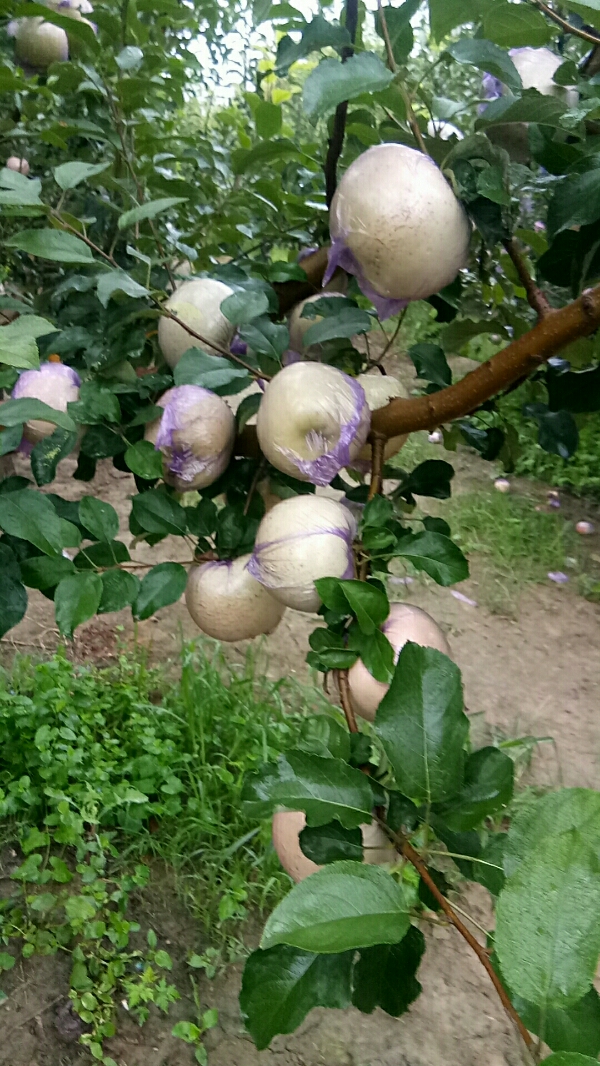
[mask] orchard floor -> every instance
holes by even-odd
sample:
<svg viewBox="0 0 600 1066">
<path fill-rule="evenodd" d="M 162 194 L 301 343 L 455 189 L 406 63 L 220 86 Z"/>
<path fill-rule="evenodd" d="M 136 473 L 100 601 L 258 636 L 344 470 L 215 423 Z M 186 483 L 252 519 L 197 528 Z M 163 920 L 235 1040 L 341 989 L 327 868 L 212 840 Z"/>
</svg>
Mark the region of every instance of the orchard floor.
<svg viewBox="0 0 600 1066">
<path fill-rule="evenodd" d="M 600 608 L 576 595 L 570 586 L 527 585 L 514 600 L 509 617 L 486 609 L 486 569 L 475 558 L 471 577 L 459 590 L 479 606 L 458 600 L 447 590 L 417 581 L 408 588 L 393 586 L 395 598 L 408 597 L 431 612 L 447 632 L 454 655 L 463 673 L 467 705 L 479 742 L 494 736 L 531 738 L 531 760 L 523 759 L 521 784 L 600 787 L 600 733 L 598 727 L 598 693 L 600 689 Z M 241 967 L 231 967 L 221 979 L 201 982 L 202 1007 L 217 1006 L 220 1024 L 205 1038 L 211 1066 L 519 1066 L 522 1060 L 518 1044 L 484 971 L 454 931 L 441 928 L 429 932 L 431 944 L 419 974 L 424 993 L 408 1013 L 397 1021 L 378 1011 L 370 1017 L 355 1011 L 313 1011 L 295 1035 L 277 1038 L 269 1050 L 258 1053 L 242 1029 L 237 1002 Z M 90 1066 L 77 1041 L 78 1030 L 65 1010 L 69 960 L 52 956 L 17 964 L 4 988 L 12 994 L 0 1009 L 0 1064 L 7 1066 Z M 143 900 L 141 917 L 151 924 L 174 959 L 173 978 L 183 995 L 166 1019 L 153 1015 L 142 1030 L 121 1010 L 118 1034 L 105 1048 L 120 1066 L 186 1066 L 193 1063 L 193 1051 L 169 1034 L 177 1018 L 194 1017 L 184 959 L 189 951 L 207 947 L 166 877 L 156 870 L 153 891 Z M 313 618 L 288 612 L 275 634 L 263 644 L 264 667 L 272 677 L 293 675 L 307 680 L 304 658 Z M 182 640 L 197 634 L 182 602 L 137 626 L 137 640 L 162 661 L 175 658 Z M 40 655 L 52 651 L 59 643 L 50 602 L 33 592 L 30 614 L 0 645 L 4 660 L 16 649 Z M 101 463 L 93 486 L 72 480 L 70 460 L 65 461 L 51 490 L 73 500 L 93 491 L 113 504 L 125 520 L 134 483 L 107 463 Z M 79 629 L 72 651 L 78 662 L 106 661 L 117 652 L 117 640 L 133 640 L 132 622 L 124 615 L 96 619 Z M 489 483 L 489 467 L 461 452 L 455 462 L 458 491 Z M 474 885 L 461 904 L 485 927 L 492 923 L 486 891 Z M 152 552 L 152 562 L 188 558 L 187 546 L 169 540 Z M 600 536 L 589 537 L 591 553 L 600 552 Z M 143 547 L 134 554 L 142 562 L 151 556 Z M 244 645 L 234 645 L 230 654 L 242 658 Z M 256 939 L 258 925 L 247 933 L 250 944 Z"/>
</svg>

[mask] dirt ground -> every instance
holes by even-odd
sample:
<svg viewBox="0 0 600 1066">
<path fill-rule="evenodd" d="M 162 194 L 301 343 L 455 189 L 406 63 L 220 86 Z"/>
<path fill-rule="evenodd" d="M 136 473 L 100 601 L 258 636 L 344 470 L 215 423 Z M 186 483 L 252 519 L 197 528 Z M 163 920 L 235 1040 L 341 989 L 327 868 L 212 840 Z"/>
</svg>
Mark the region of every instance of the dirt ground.
<svg viewBox="0 0 600 1066">
<path fill-rule="evenodd" d="M 453 653 L 463 673 L 468 708 L 478 740 L 498 736 L 531 738 L 533 757 L 521 780 L 542 785 L 600 787 L 598 709 L 600 682 L 600 609 L 565 587 L 530 586 L 515 603 L 514 617 L 504 617 L 456 599 L 449 590 L 416 581 L 409 589 L 395 585 L 395 598 L 407 598 L 428 610 L 446 630 Z M 518 1066 L 522 1061 L 518 1044 L 488 979 L 455 931 L 438 928 L 428 934 L 432 942 L 419 973 L 424 992 L 405 1017 L 395 1020 L 378 1011 L 369 1017 L 354 1011 L 313 1011 L 295 1035 L 276 1038 L 269 1050 L 259 1053 L 242 1030 L 237 1001 L 241 969 L 233 967 L 219 980 L 201 982 L 203 1007 L 216 1006 L 220 1023 L 206 1038 L 211 1066 Z M 41 958 L 18 964 L 5 987 L 11 994 L 0 1010 L 0 1064 L 11 1066 L 89 1066 L 65 1009 L 67 961 L 60 958 Z M 205 948 L 189 915 L 177 901 L 165 877 L 163 885 L 158 886 L 143 902 L 148 918 L 175 960 L 173 976 L 184 996 L 166 1020 L 154 1016 L 142 1030 L 121 1010 L 118 1034 L 105 1048 L 121 1066 L 186 1066 L 194 1061 L 192 1050 L 169 1034 L 176 1019 L 194 1017 L 184 959 L 189 951 Z M 304 658 L 313 618 L 288 611 L 278 629 L 263 645 L 265 667 L 271 676 L 293 675 L 308 678 Z M 182 602 L 139 624 L 136 638 L 162 660 L 176 657 L 182 640 L 198 634 Z M 102 462 L 93 485 L 72 480 L 72 461 L 66 460 L 51 490 L 74 500 L 92 491 L 110 501 L 125 520 L 133 480 Z M 51 603 L 33 591 L 29 615 L 0 645 L 4 659 L 15 649 L 35 653 L 52 651 L 58 642 Z M 122 639 L 133 637 L 132 623 L 125 613 L 93 620 L 79 630 L 72 652 L 79 661 L 104 661 L 116 653 L 115 623 L 123 626 Z M 461 905 L 486 927 L 492 922 L 488 898 L 484 889 L 472 886 Z M 152 552 L 152 561 L 189 558 L 187 546 L 170 539 Z M 459 479 L 470 489 L 490 473 L 474 472 L 473 459 L 459 459 Z M 483 573 L 475 562 L 471 578 L 460 586 L 461 593 L 477 602 Z M 142 562 L 151 557 L 142 546 L 134 556 Z M 244 655 L 243 644 L 231 648 L 233 657 Z"/>
</svg>

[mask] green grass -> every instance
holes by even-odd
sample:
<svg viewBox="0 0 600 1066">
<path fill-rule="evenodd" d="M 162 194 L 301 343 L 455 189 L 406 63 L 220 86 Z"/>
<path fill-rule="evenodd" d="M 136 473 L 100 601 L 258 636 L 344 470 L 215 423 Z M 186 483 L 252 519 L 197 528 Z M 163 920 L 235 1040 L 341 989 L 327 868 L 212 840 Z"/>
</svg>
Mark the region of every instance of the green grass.
<svg viewBox="0 0 600 1066">
<path fill-rule="evenodd" d="M 548 583 L 547 573 L 553 571 L 564 571 L 568 555 L 576 550 L 574 534 L 561 517 L 555 514 L 536 511 L 531 501 L 520 497 L 482 490 L 458 495 L 449 502 L 443 513 L 451 526 L 453 538 L 470 558 L 482 564 L 476 567 L 480 590 L 477 597 L 493 611 L 512 615 L 522 586 L 532 583 Z"/>
<path fill-rule="evenodd" d="M 317 690 L 288 681 L 269 682 L 250 653 L 240 669 L 230 665 L 213 641 L 184 646 L 177 680 L 167 668 L 149 667 L 144 653 L 124 655 L 110 669 L 73 665 L 60 650 L 45 663 L 18 656 L 10 670 L 0 671 L 0 845 L 11 845 L 0 860 L 4 891 L 0 903 L 0 1004 L 6 997 L 3 973 L 34 954 L 69 953 L 71 960 L 69 999 L 86 1026 L 80 1040 L 98 1062 L 117 1066 L 104 1050 L 104 1041 L 115 1033 L 118 1003 L 126 1002 L 129 1013 L 143 1025 L 152 1005 L 164 1014 L 182 996 L 170 977 L 172 959 L 152 928 L 143 929 L 135 919 L 134 896 L 173 875 L 209 947 L 202 955 L 188 952 L 187 965 L 214 973 L 219 963 L 241 953 L 240 924 L 249 911 L 274 906 L 290 886 L 270 844 L 270 826 L 246 817 L 242 801 L 243 776 L 294 744 L 306 715 L 330 707 Z M 196 1061 L 206 1062 L 203 1036 L 216 1022 L 216 1011 L 203 1011 L 192 980 L 198 1017 L 179 1021 L 172 1033 L 196 1045 Z"/>
<path fill-rule="evenodd" d="M 121 856 L 130 861 L 147 855 L 162 859 L 173 868 L 195 915 L 218 941 L 251 907 L 272 905 L 288 883 L 270 847 L 269 832 L 244 815 L 240 799 L 243 775 L 293 743 L 303 712 L 325 705 L 318 692 L 289 682 L 270 682 L 256 669 L 251 655 L 239 671 L 228 664 L 218 648 L 207 641 L 205 646 L 188 645 L 182 651 L 180 679 L 176 684 L 163 669 L 149 668 L 143 658 L 121 657 L 116 666 L 104 669 L 75 666 L 60 652 L 41 664 L 18 656 L 11 671 L 0 673 L 0 840 L 19 840 L 31 827 L 42 828 L 62 799 L 86 821 L 110 830 Z"/>
</svg>

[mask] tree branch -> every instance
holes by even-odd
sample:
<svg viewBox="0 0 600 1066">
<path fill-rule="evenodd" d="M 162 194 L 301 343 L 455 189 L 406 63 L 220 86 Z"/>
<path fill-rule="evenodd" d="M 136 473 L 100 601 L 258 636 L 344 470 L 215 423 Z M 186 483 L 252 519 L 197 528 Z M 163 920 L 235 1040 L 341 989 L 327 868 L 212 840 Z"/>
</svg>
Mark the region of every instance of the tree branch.
<svg viewBox="0 0 600 1066">
<path fill-rule="evenodd" d="M 576 339 L 590 335 L 600 327 L 600 286 L 584 291 L 580 298 L 546 316 L 531 329 L 457 383 L 432 394 L 408 399 L 394 399 L 387 406 L 373 412 L 371 431 L 387 439 L 407 433 L 432 429 L 466 415 L 531 372 Z M 246 426 L 238 438 L 235 454 L 256 457 L 259 453 L 255 428 Z"/>
<path fill-rule="evenodd" d="M 503 242 L 506 250 L 517 272 L 522 286 L 525 290 L 528 302 L 540 320 L 553 311 L 545 295 L 530 275 L 524 260 L 513 237 Z"/>
<path fill-rule="evenodd" d="M 340 697 L 341 704 L 345 715 L 348 727 L 350 733 L 359 733 L 353 708 L 351 703 L 347 670 L 335 670 Z"/>
<path fill-rule="evenodd" d="M 328 141 L 328 148 L 324 168 L 327 207 L 330 208 L 337 186 L 337 167 L 344 145 L 348 100 L 338 104 L 334 116 L 332 134 Z M 342 64 L 354 54 L 354 43 L 356 35 L 358 19 L 358 0 L 345 0 L 345 25 L 350 37 L 351 43 L 342 50 L 341 58 Z"/>
<path fill-rule="evenodd" d="M 561 16 L 555 12 L 542 0 L 531 0 L 532 3 L 544 14 L 550 19 L 562 28 L 565 33 L 569 33 L 595 45 L 600 45 L 600 37 L 580 28 L 574 26 Z"/>
<path fill-rule="evenodd" d="M 401 82 L 397 82 L 396 86 L 399 90 L 403 98 L 407 114 L 407 118 L 411 131 L 419 149 L 423 154 L 428 155 L 428 153 L 417 120 L 413 110 L 409 93 Z M 389 69 L 395 74 L 398 68 L 394 57 L 393 50 L 386 18 L 381 1 L 382 0 L 378 0 L 378 15 L 384 40 Z"/>
<path fill-rule="evenodd" d="M 580 298 L 546 316 L 530 330 L 455 384 L 432 394 L 409 399 L 396 399 L 373 413 L 371 430 L 388 438 L 425 429 L 430 429 L 464 416 L 538 367 L 573 341 L 596 331 L 600 325 L 600 286 L 584 291 Z"/>
<path fill-rule="evenodd" d="M 410 842 L 398 834 L 392 832 L 386 824 L 380 820 L 380 824 L 391 837 L 402 855 L 411 862 L 449 920 L 472 949 L 487 972 L 507 1014 L 516 1027 L 527 1048 L 533 1048 L 534 1044 L 532 1037 L 519 1016 L 493 967 L 487 950 L 475 937 L 460 919 L 445 896 L 441 893 L 430 874 L 426 865 Z"/>
<path fill-rule="evenodd" d="M 307 281 L 292 281 L 272 284 L 278 296 L 280 314 L 283 315 L 293 308 L 297 303 L 320 290 L 323 276 L 327 267 L 329 246 L 325 246 L 303 259 L 301 265 L 307 276 Z"/>
</svg>

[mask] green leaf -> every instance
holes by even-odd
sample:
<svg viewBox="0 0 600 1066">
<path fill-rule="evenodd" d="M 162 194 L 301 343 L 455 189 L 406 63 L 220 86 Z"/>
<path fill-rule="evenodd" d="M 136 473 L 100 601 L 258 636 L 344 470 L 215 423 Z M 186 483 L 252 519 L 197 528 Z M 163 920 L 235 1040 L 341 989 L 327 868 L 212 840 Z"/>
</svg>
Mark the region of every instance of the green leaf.
<svg viewBox="0 0 600 1066">
<path fill-rule="evenodd" d="M 51 483 L 54 479 L 59 462 L 73 451 L 77 441 L 77 434 L 57 427 L 51 435 L 44 438 L 36 444 L 32 450 L 30 458 L 31 468 L 38 486 L 42 486 Z"/>
<path fill-rule="evenodd" d="M 102 590 L 102 584 L 100 576 L 95 573 L 80 573 L 63 578 L 57 586 L 54 598 L 56 621 L 61 634 L 69 639 L 73 638 L 74 630 L 80 625 L 95 615 L 99 604 Z"/>
<path fill-rule="evenodd" d="M 137 70 L 143 61 L 143 51 L 138 47 L 129 45 L 123 48 L 115 58 L 116 63 L 121 71 L 126 72 Z"/>
<path fill-rule="evenodd" d="M 126 444 L 120 433 L 103 424 L 94 424 L 89 427 L 82 440 L 80 452 L 82 456 L 95 460 L 104 458 L 113 457 L 122 453 L 126 450 Z"/>
<path fill-rule="evenodd" d="M 249 322 L 266 313 L 269 307 L 269 300 L 267 294 L 261 290 L 242 290 L 225 298 L 220 306 L 221 311 L 232 324 L 237 325 Z"/>
<path fill-rule="evenodd" d="M 282 107 L 267 101 L 262 101 L 258 106 L 254 114 L 254 120 L 258 136 L 262 139 L 267 139 L 277 135 L 281 132 L 282 122 Z"/>
<path fill-rule="evenodd" d="M 28 586 L 42 591 L 56 586 L 65 577 L 75 572 L 74 564 L 71 560 L 61 555 L 56 556 L 42 556 L 25 559 L 21 561 L 21 571 L 24 583 Z"/>
<path fill-rule="evenodd" d="M 261 948 L 267 949 L 278 944 L 287 944 L 321 954 L 341 952 L 382 944 L 399 942 L 407 932 L 410 925 L 410 915 L 402 888 L 386 871 L 379 867 L 348 861 L 327 865 L 295 886 L 276 908 L 267 921 L 261 942 Z"/>
<path fill-rule="evenodd" d="M 186 513 L 183 507 L 161 489 L 153 489 L 133 497 L 132 505 L 132 513 L 142 529 L 150 533 L 184 535 L 187 527 Z"/>
<path fill-rule="evenodd" d="M 600 859 L 600 792 L 581 788 L 570 788 L 548 793 L 516 811 L 512 820 L 504 854 L 504 868 L 507 877 L 511 877 L 524 863 L 528 863 L 535 850 L 545 842 L 572 829 L 576 829 Z"/>
<path fill-rule="evenodd" d="M 108 567 L 112 567 L 120 563 L 130 561 L 130 555 L 126 546 L 122 541 L 112 540 L 96 542 L 83 548 L 75 557 L 74 564 L 78 570 L 85 570 Z"/>
<path fill-rule="evenodd" d="M 502 867 L 505 847 L 508 838 L 506 832 L 497 832 L 489 835 L 486 845 L 480 852 L 478 857 L 483 861 L 471 863 L 470 879 L 482 884 L 493 896 L 498 896 L 505 883 L 505 877 Z"/>
<path fill-rule="evenodd" d="M 196 1043 L 200 1038 L 202 1034 L 200 1028 L 196 1025 L 187 1021 L 180 1021 L 175 1025 L 171 1031 L 171 1035 L 183 1040 L 188 1043 Z"/>
<path fill-rule="evenodd" d="M 317 14 L 306 26 L 303 30 L 301 39 L 297 44 L 287 35 L 279 41 L 277 49 L 276 70 L 278 74 L 286 74 L 292 64 L 308 55 L 313 51 L 326 47 L 330 47 L 340 51 L 351 44 L 351 39 L 347 29 L 337 23 L 333 23 L 325 19 L 322 14 Z"/>
<path fill-rule="evenodd" d="M 514 92 L 519 93 L 522 89 L 522 84 L 520 76 L 509 55 L 494 43 L 483 39 L 472 39 L 464 37 L 449 45 L 447 50 L 458 63 L 474 66 L 483 72 L 488 73 L 498 78 Z"/>
<path fill-rule="evenodd" d="M 342 759 L 347 762 L 350 757 L 350 735 L 345 727 L 340 722 L 326 714 L 311 715 L 303 720 L 296 746 L 299 750 L 328 758 Z"/>
<path fill-rule="evenodd" d="M 107 307 L 110 299 L 115 293 L 119 292 L 133 298 L 139 298 L 148 296 L 149 290 L 137 282 L 123 270 L 110 270 L 100 275 L 97 284 L 97 296 L 103 307 Z"/>
<path fill-rule="evenodd" d="M 3 167 L 0 171 L 0 206 L 7 207 L 22 207 L 43 206 L 40 196 L 42 186 L 40 180 L 29 178 L 24 175 Z"/>
<path fill-rule="evenodd" d="M 136 475 L 147 480 L 152 480 L 163 477 L 163 455 L 150 441 L 142 440 L 127 449 L 124 456 L 127 467 Z"/>
<path fill-rule="evenodd" d="M 4 242 L 6 246 L 48 260 L 65 263 L 92 265 L 94 262 L 91 251 L 83 241 L 69 233 L 58 230 L 48 228 L 24 230 Z"/>
<path fill-rule="evenodd" d="M 104 420 L 115 423 L 121 422 L 121 414 L 119 402 L 117 396 L 109 389 L 95 381 L 84 381 L 81 386 L 78 400 L 68 404 L 68 413 L 77 423 L 87 425 L 101 424 Z"/>
<path fill-rule="evenodd" d="M 191 384 L 198 385 L 220 394 L 225 394 L 237 391 L 237 386 L 244 387 L 251 382 L 251 378 L 247 371 L 222 356 L 209 355 L 198 348 L 191 348 L 182 355 L 174 370 L 174 377 L 175 385 L 182 385 Z M 236 383 L 236 388 L 230 388 L 232 383 Z"/>
<path fill-rule="evenodd" d="M 356 616 L 359 627 L 367 635 L 373 634 L 385 620 L 389 613 L 389 604 L 386 594 L 372 584 L 352 579 L 347 580 L 332 578 L 322 578 L 315 581 L 315 586 L 325 606 L 336 613 L 347 614 L 351 611 Z"/>
<path fill-rule="evenodd" d="M 304 855 L 318 865 L 350 859 L 362 862 L 363 858 L 362 834 L 360 828 L 346 829 L 337 821 L 333 821 L 322 826 L 314 827 L 306 826 L 299 835 L 299 843 Z"/>
<path fill-rule="evenodd" d="M 21 621 L 27 610 L 28 599 L 26 589 L 20 580 L 2 567 L 0 571 L 0 637 L 4 636 L 7 632 Z"/>
<path fill-rule="evenodd" d="M 551 42 L 553 38 L 553 33 L 548 22 L 544 18 L 541 12 L 526 4 L 514 4 L 507 2 L 493 4 L 484 11 L 482 30 L 484 37 L 504 48 L 514 48 L 527 46 L 541 47 Z"/>
<path fill-rule="evenodd" d="M 79 503 L 79 514 L 80 522 L 91 535 L 93 540 L 102 541 L 111 541 L 116 538 L 119 528 L 119 518 L 117 512 L 110 504 L 90 496 L 84 496 Z"/>
<path fill-rule="evenodd" d="M 477 120 L 475 125 L 476 129 L 484 129 L 498 123 L 503 124 L 529 122 L 556 127 L 562 130 L 561 118 L 568 109 L 566 104 L 556 96 L 545 96 L 533 88 L 524 91 L 519 98 L 502 97 L 491 103 Z"/>
<path fill-rule="evenodd" d="M 410 20 L 422 4 L 422 0 L 407 0 L 398 7 L 387 5 L 378 10 L 375 17 L 375 26 L 377 34 L 385 41 L 386 35 L 383 30 L 381 15 L 385 17 L 387 36 L 390 43 L 395 60 L 400 65 L 404 63 L 412 50 L 414 42 L 414 36 Z"/>
<path fill-rule="evenodd" d="M 60 520 L 50 501 L 37 491 L 21 490 L 3 495 L 0 511 L 0 526 L 6 533 L 30 542 L 47 555 L 54 555 L 62 550 L 62 532 Z"/>
<path fill-rule="evenodd" d="M 32 420 L 38 419 L 50 422 L 69 432 L 75 432 L 76 426 L 72 418 L 66 413 L 59 411 L 39 400 L 34 398 L 21 398 L 19 399 L 9 400 L 2 404 L 2 421 L 3 425 L 10 427 Z"/>
<path fill-rule="evenodd" d="M 366 635 L 357 628 L 350 629 L 348 645 L 351 650 L 357 652 L 367 669 L 376 680 L 386 684 L 390 684 L 394 671 L 394 650 L 388 639 L 380 629 L 375 630 L 371 635 Z"/>
<path fill-rule="evenodd" d="M 142 580 L 133 609 L 134 617 L 141 620 L 149 617 L 161 608 L 177 602 L 184 593 L 187 581 L 187 571 L 180 563 L 166 562 L 154 566 Z"/>
<path fill-rule="evenodd" d="M 233 151 L 231 155 L 233 173 L 240 176 L 250 170 L 269 165 L 278 165 L 287 160 L 292 158 L 309 166 L 314 166 L 313 160 L 299 149 L 295 143 L 287 138 L 277 138 L 272 140 L 262 141 L 249 150 L 242 149 Z"/>
<path fill-rule="evenodd" d="M 434 39 L 439 42 L 455 28 L 469 22 L 477 22 L 481 12 L 481 0 L 429 0 L 429 11 L 431 32 Z"/>
<path fill-rule="evenodd" d="M 407 491 L 416 496 L 421 495 L 439 499 L 448 499 L 451 495 L 451 481 L 454 475 L 454 469 L 450 464 L 442 460 L 425 460 L 416 467 L 411 473 L 406 484 L 402 486 L 402 491 Z"/>
<path fill-rule="evenodd" d="M 418 377 L 444 387 L 452 383 L 452 372 L 447 362 L 444 350 L 434 343 L 419 343 L 414 345 L 408 350 L 408 354 L 414 364 L 416 373 Z"/>
<path fill-rule="evenodd" d="M 62 190 L 70 190 L 76 187 L 80 183 L 106 171 L 111 164 L 108 162 L 96 164 L 89 163 L 78 160 L 62 164 L 53 168 L 53 174 L 56 182 Z"/>
<path fill-rule="evenodd" d="M 0 952 L 0 971 L 7 971 L 11 970 L 14 966 L 16 961 L 15 957 L 5 952 Z"/>
<path fill-rule="evenodd" d="M 247 396 L 242 400 L 237 409 L 236 414 L 236 421 L 238 432 L 242 430 L 251 417 L 257 413 L 262 397 L 261 393 L 256 393 Z"/>
<path fill-rule="evenodd" d="M 420 930 L 412 925 L 399 944 L 381 944 L 361 950 L 354 969 L 352 1004 L 363 1012 L 371 1014 L 377 1006 L 393 1017 L 400 1017 L 420 995 L 423 988 L 415 976 L 425 950 L 425 940 Z"/>
<path fill-rule="evenodd" d="M 556 186 L 548 208 L 547 222 L 549 235 L 553 238 L 562 231 L 570 229 L 574 226 L 588 225 L 600 219 L 600 170 L 594 169 L 584 173 L 568 176 Z"/>
<path fill-rule="evenodd" d="M 469 575 L 468 562 L 456 544 L 447 537 L 435 532 L 426 531 L 402 537 L 393 553 L 400 557 L 408 558 L 417 570 L 423 570 L 439 584 L 443 586 L 448 586 L 466 579 Z"/>
<path fill-rule="evenodd" d="M 304 112 L 314 121 L 336 107 L 340 103 L 365 93 L 378 91 L 387 88 L 394 77 L 378 56 L 370 51 L 351 56 L 344 64 L 334 59 L 324 59 L 309 75 L 304 84 L 303 95 Z"/>
<path fill-rule="evenodd" d="M 373 319 L 367 312 L 358 308 L 345 306 L 336 314 L 325 317 L 321 322 L 317 322 L 308 329 L 304 335 L 303 342 L 307 346 L 326 342 L 326 341 L 339 338 L 350 338 L 357 334 L 369 332 L 373 324 Z"/>
<path fill-rule="evenodd" d="M 187 197 L 166 197 L 151 201 L 123 213 L 120 217 L 118 223 L 119 230 L 123 230 L 134 224 L 148 219 L 152 219 L 166 210 L 181 203 L 187 202 Z"/>
<path fill-rule="evenodd" d="M 515 1008 L 528 1029 L 535 1034 L 541 1036 L 546 1044 L 554 1051 L 569 1051 L 576 1052 L 580 1055 L 591 1055 L 596 1063 L 600 1049 L 600 996 L 593 986 L 590 991 L 572 1006 L 566 1009 L 554 1008 L 543 1010 L 516 996 L 512 997 Z"/>
<path fill-rule="evenodd" d="M 513 794 L 514 778 L 514 765 L 512 759 L 495 747 L 485 747 L 471 754 L 466 761 L 464 769 L 464 780 L 460 793 L 446 804 L 439 813 L 451 830 L 461 832 L 476 828 L 490 815 L 495 815 L 510 803 Z"/>
<path fill-rule="evenodd" d="M 307 825 L 315 827 L 336 819 L 347 829 L 355 828 L 365 821 L 370 821 L 373 804 L 372 790 L 367 776 L 340 759 L 326 758 L 300 751 L 293 751 L 279 757 L 277 763 L 265 765 L 258 771 L 246 776 L 242 793 L 242 799 L 248 818 L 262 818 L 270 816 L 278 806 L 306 812 Z"/>
<path fill-rule="evenodd" d="M 540 403 L 531 403 L 524 406 L 523 411 L 525 415 L 535 418 L 538 424 L 538 443 L 547 453 L 559 455 L 563 459 L 569 459 L 577 450 L 579 442 L 579 434 L 576 422 L 572 415 L 565 410 L 555 411 L 549 411 L 547 405 Z"/>
<path fill-rule="evenodd" d="M 597 1058 L 592 1058 L 586 1055 L 581 1055 L 576 1053 L 564 1052 L 560 1052 L 547 1057 L 542 1061 L 549 1066 L 597 1066 Z"/>
<path fill-rule="evenodd" d="M 260 355 L 267 355 L 279 365 L 280 358 L 289 346 L 289 331 L 286 325 L 274 323 L 267 316 L 253 320 L 250 324 L 242 325 L 239 331 L 240 336 L 248 345 L 251 350 Z"/>
<path fill-rule="evenodd" d="M 102 614 L 120 610 L 132 605 L 137 598 L 140 586 L 140 582 L 137 576 L 124 570 L 112 569 L 102 574 L 102 593 L 97 613 Z"/>
<path fill-rule="evenodd" d="M 10 453 L 16 451 L 22 441 L 23 427 L 22 423 L 16 425 L 0 432 L 0 457 Z"/>
<path fill-rule="evenodd" d="M 68 897 L 64 905 L 65 912 L 70 922 L 86 922 L 92 920 L 96 914 L 96 906 L 94 900 L 89 896 L 80 895 Z"/>
<path fill-rule="evenodd" d="M 572 1005 L 589 991 L 596 971 L 600 949 L 600 924 L 597 919 L 600 906 L 600 864 L 597 853 L 578 829 L 572 828 L 543 839 L 528 851 L 527 858 L 508 879 L 498 899 L 496 914 L 495 947 L 504 976 L 513 993 L 544 1009 L 554 1006 L 564 1008 Z"/>
<path fill-rule="evenodd" d="M 389 690 L 380 703 L 375 718 L 375 730 L 391 763 L 398 787 L 403 794 L 418 803 L 430 804 L 448 799 L 461 788 L 464 760 L 464 746 L 468 733 L 468 719 L 464 713 L 460 670 L 449 658 L 436 650 L 408 642 L 401 651 Z"/>
<path fill-rule="evenodd" d="M 275 1035 L 293 1033 L 314 1007 L 345 1009 L 350 1006 L 353 952 L 329 955 L 320 955 L 282 944 L 265 950 L 254 951 L 247 960 L 243 973 L 240 1005 L 243 1021 L 259 1051 L 268 1047 Z"/>
</svg>

